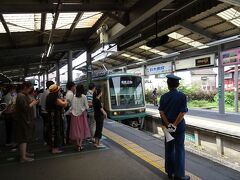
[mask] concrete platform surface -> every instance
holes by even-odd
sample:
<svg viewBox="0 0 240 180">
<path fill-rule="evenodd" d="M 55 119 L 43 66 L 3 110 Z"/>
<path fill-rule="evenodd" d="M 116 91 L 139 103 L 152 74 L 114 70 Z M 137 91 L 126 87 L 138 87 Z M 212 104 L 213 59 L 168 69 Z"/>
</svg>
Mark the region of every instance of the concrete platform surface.
<svg viewBox="0 0 240 180">
<path fill-rule="evenodd" d="M 164 179 L 165 175 L 164 175 L 159 172 L 154 172 L 151 168 L 147 168 L 146 164 L 135 159 L 132 155 L 121 149 L 120 149 L 115 145 L 107 140 L 104 140 L 104 144 L 106 144 L 109 148 L 105 150 L 101 150 L 85 152 L 81 152 L 70 156 L 64 156 L 60 157 L 41 160 L 41 159 L 34 162 L 22 164 L 18 163 L 2 166 L 0 168 L 0 179 L 3 180 L 81 180 L 147 180 L 155 180 Z"/>
</svg>

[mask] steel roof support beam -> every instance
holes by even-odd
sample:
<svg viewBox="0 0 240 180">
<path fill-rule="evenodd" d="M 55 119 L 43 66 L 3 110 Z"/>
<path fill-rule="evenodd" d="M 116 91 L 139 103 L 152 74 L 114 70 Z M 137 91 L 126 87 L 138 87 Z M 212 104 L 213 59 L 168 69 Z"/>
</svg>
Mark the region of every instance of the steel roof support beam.
<svg viewBox="0 0 240 180">
<path fill-rule="evenodd" d="M 65 34 L 63 38 L 63 42 L 67 41 L 67 40 L 73 32 L 74 31 L 76 26 L 79 22 L 83 14 L 83 12 L 79 12 L 76 16 L 70 28 Z"/>
<path fill-rule="evenodd" d="M 108 16 L 104 13 L 100 18 L 100 20 L 99 18 L 97 22 L 96 22 L 88 33 L 87 37 L 91 37 L 95 32 L 96 34 L 96 32 L 100 27 L 106 19 L 107 17 Z"/>
<path fill-rule="evenodd" d="M 61 8 L 62 3 L 61 5 L 61 0 L 59 0 L 58 3 L 57 7 L 56 8 L 54 17 L 51 31 L 49 36 L 48 43 L 48 44 L 52 43 L 52 38 L 54 31 L 55 30 L 59 15 L 59 12 Z"/>
<path fill-rule="evenodd" d="M 211 40 L 215 40 L 220 39 L 215 35 L 214 35 L 203 29 L 199 27 L 197 27 L 197 26 L 185 21 L 185 22 L 180 23 L 179 26 L 183 28 L 187 29 L 193 32 L 194 33 L 198 34 L 206 38 Z"/>
<path fill-rule="evenodd" d="M 111 12 L 105 12 L 106 15 L 110 18 L 116 21 L 125 26 L 127 26 L 129 23 L 129 16 L 126 14 L 122 16 L 124 17 L 120 17 L 116 15 Z"/>
<path fill-rule="evenodd" d="M 31 4 L 27 4 L 21 3 L 23 4 L 5 3 L 0 4 L 0 13 L 4 14 L 9 13 L 52 13 L 55 8 L 56 10 L 57 4 L 39 3 Z M 86 12 L 99 11 L 105 12 L 103 11 L 126 11 L 127 9 L 124 5 L 124 4 L 120 2 L 104 3 L 98 3 L 90 2 L 92 3 L 72 4 L 63 4 L 63 6 L 61 10 L 61 12 L 77 12 L 82 11 Z"/>
<path fill-rule="evenodd" d="M 39 38 L 39 44 L 42 45 L 43 43 L 44 35 L 46 20 L 46 15 L 48 14 L 44 13 L 41 13 L 41 33 L 42 33 Z"/>
<path fill-rule="evenodd" d="M 219 4 L 221 2 L 216 1 L 200 0 L 192 0 L 192 1 L 179 8 L 176 10 L 161 18 L 159 18 L 158 22 L 159 32 L 160 32 L 171 27 L 184 21 L 187 19 L 192 17 Z M 153 23 L 143 28 L 139 31 L 135 32 L 135 34 L 131 34 L 131 36 L 133 36 L 137 34 L 137 33 L 142 35 L 138 38 L 132 41 L 126 45 L 121 46 L 120 50 L 122 50 L 127 48 L 133 45 L 138 42 L 145 40 L 155 34 L 155 22 L 151 22 Z M 125 35 L 125 39 L 129 39 L 129 37 Z"/>
<path fill-rule="evenodd" d="M 137 27 L 138 25 L 145 21 L 152 16 L 157 12 L 159 11 L 174 1 L 175 0 L 163 0 L 161 1 L 157 4 L 144 13 L 138 18 L 129 24 L 128 26 L 112 37 L 111 36 L 111 40 L 116 39 L 123 35 L 124 34 L 125 34 Z"/>
<path fill-rule="evenodd" d="M 129 50 L 127 49 L 123 51 L 131 53 L 137 56 L 141 56 L 141 58 L 145 59 L 149 57 L 147 56 L 145 56 L 141 53 L 134 52 L 133 50 Z"/>
<path fill-rule="evenodd" d="M 23 56 L 28 55 L 39 55 L 40 58 L 41 53 L 44 52 L 45 48 L 45 46 L 37 46 L 35 47 L 30 47 L 14 49 L 1 49 L 0 52 L 0 58 L 11 57 Z M 85 43 L 81 41 L 77 41 L 75 42 L 63 43 L 55 44 L 54 46 L 53 53 L 55 52 L 59 52 L 71 50 L 85 50 L 86 48 L 86 43 Z"/>
<path fill-rule="evenodd" d="M 4 28 L 7 33 L 7 34 L 12 46 L 15 47 L 16 47 L 15 41 L 14 40 L 9 29 L 5 20 L 2 14 L 0 14 L 0 19 Z"/>
</svg>

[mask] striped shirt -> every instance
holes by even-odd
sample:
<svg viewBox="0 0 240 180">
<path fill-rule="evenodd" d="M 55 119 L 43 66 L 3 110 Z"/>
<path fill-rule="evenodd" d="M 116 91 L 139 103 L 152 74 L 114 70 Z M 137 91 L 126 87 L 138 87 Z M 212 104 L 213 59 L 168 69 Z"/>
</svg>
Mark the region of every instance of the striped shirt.
<svg viewBox="0 0 240 180">
<path fill-rule="evenodd" d="M 89 105 L 88 113 L 93 113 L 94 112 L 93 108 L 92 103 L 93 103 L 93 91 L 89 90 L 87 93 L 87 96 L 88 104 L 91 104 L 91 105 Z"/>
</svg>

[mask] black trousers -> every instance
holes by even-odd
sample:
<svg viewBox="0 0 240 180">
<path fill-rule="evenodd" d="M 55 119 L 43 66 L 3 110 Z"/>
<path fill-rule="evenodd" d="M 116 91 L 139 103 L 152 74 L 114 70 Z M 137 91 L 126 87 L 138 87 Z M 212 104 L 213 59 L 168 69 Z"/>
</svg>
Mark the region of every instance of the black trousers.
<svg viewBox="0 0 240 180">
<path fill-rule="evenodd" d="M 101 116 L 95 116 L 96 126 L 95 136 L 93 137 L 100 139 L 102 138 L 102 132 L 103 128 L 104 118 Z"/>
<path fill-rule="evenodd" d="M 6 144 L 9 144 L 15 142 L 15 122 L 13 118 L 13 115 L 11 114 L 4 114 L 5 123 L 6 139 Z"/>
<path fill-rule="evenodd" d="M 8 114 L 5 114 L 5 118 L 4 116 L 5 121 L 5 125 L 6 139 L 6 144 L 9 144 L 13 142 L 13 120 L 12 115 Z"/>
<path fill-rule="evenodd" d="M 69 140 L 70 129 L 71 115 L 66 115 L 67 123 L 67 127 L 66 138 L 66 142 L 69 143 L 70 138 Z"/>
<path fill-rule="evenodd" d="M 49 118 L 48 117 L 48 113 L 41 113 L 41 116 L 43 120 L 43 138 L 45 142 L 46 142 L 50 141 L 48 139 L 48 132 L 50 128 L 49 126 L 50 126 Z"/>
<path fill-rule="evenodd" d="M 49 127 L 50 131 L 47 133 L 49 133 L 49 137 L 48 139 L 49 141 L 47 142 L 49 146 L 50 145 L 53 148 L 57 148 L 61 147 L 62 143 L 63 145 L 61 134 L 61 120 L 62 122 L 61 113 L 59 112 L 49 112 L 48 116 L 50 123 L 50 129 Z"/>
</svg>

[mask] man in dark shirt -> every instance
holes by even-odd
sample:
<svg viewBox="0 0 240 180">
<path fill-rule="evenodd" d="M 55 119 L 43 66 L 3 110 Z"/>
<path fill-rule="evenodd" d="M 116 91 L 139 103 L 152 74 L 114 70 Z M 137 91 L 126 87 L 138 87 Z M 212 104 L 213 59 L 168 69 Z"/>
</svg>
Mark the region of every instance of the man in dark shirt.
<svg viewBox="0 0 240 180">
<path fill-rule="evenodd" d="M 163 95 L 160 100 L 160 104 L 159 108 L 160 114 L 162 121 L 163 126 L 167 127 L 167 129 L 174 138 L 174 140 L 167 142 L 165 141 L 165 171 L 167 172 L 169 179 L 173 178 L 177 180 L 180 179 L 190 179 L 190 177 L 185 175 L 185 151 L 184 147 L 185 131 L 185 125 L 184 114 L 188 111 L 187 106 L 186 96 L 182 93 L 177 90 L 177 88 L 179 85 L 179 81 L 181 78 L 172 74 L 167 76 L 168 80 L 167 81 L 169 92 Z"/>
</svg>

